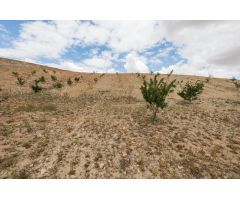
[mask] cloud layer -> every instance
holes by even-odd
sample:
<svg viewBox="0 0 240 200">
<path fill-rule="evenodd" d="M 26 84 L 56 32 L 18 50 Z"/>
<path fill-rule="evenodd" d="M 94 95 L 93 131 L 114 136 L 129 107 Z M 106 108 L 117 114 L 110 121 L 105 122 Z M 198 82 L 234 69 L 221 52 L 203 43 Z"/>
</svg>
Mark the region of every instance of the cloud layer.
<svg viewBox="0 0 240 200">
<path fill-rule="evenodd" d="M 14 39 L 8 47 L 0 47 L 0 56 L 21 59 L 31 59 L 41 63 L 76 71 L 103 71 L 108 72 L 119 71 L 119 65 L 122 65 L 122 69 L 128 72 L 148 72 L 155 65 L 155 71 L 166 73 L 173 69 L 175 73 L 201 75 L 207 76 L 210 74 L 217 77 L 225 77 L 240 76 L 240 21 L 32 21 L 23 23 L 22 22 L 18 37 Z M 66 56 L 74 48 L 88 49 L 87 53 L 82 51 L 77 51 L 77 57 L 82 57 L 82 59 L 77 61 Z M 6 27 L 2 26 L 0 21 L 0 32 L 8 33 Z M 167 41 L 172 46 L 164 47 L 159 45 Z M 51 60 L 52 62 L 47 62 L 43 59 Z"/>
</svg>

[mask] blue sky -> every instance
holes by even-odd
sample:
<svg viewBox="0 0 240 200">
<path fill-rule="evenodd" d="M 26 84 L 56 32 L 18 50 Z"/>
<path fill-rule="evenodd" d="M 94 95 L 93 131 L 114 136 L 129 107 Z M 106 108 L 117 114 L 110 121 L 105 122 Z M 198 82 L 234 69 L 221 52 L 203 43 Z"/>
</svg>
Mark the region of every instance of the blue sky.
<svg viewBox="0 0 240 200">
<path fill-rule="evenodd" d="M 5 57 L 10 58 L 48 65 L 54 67 L 75 71 L 98 72 L 147 72 L 151 71 L 163 73 L 167 73 L 173 69 L 176 74 L 187 74 L 208 76 L 225 77 L 240 77 L 240 60 L 238 54 L 240 49 L 239 38 L 240 25 L 239 21 L 134 21 L 0 21 L 0 57 Z"/>
</svg>

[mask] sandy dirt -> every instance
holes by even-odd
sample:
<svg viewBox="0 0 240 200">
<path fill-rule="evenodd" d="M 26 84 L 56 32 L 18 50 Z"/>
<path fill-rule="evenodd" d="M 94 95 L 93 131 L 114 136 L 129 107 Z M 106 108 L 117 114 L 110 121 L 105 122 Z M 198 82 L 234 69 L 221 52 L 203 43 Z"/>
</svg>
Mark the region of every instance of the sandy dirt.
<svg viewBox="0 0 240 200">
<path fill-rule="evenodd" d="M 139 89 L 143 80 L 135 74 L 117 74 L 75 73 L 17 61 L 0 58 L 0 178 L 240 178 L 240 92 L 235 87 L 231 80 L 212 78 L 205 84 L 205 88 L 199 99 L 190 104 L 185 102 L 176 94 L 179 88 L 167 98 L 168 108 L 158 113 L 158 120 L 155 126 L 150 123 L 151 112 L 146 108 L 146 104 Z M 46 89 L 42 92 L 37 94 L 32 93 L 30 86 L 33 80 L 43 75 L 47 81 L 41 85 Z M 205 81 L 205 77 L 172 75 L 171 79 L 175 78 L 180 81 L 195 80 L 201 80 Z M 52 87 L 51 75 L 56 76 L 65 86 L 61 89 L 56 89 Z M 16 78 L 11 74 L 14 70 L 27 82 L 21 87 L 16 84 Z M 69 77 L 80 77 L 80 81 L 69 86 L 65 83 Z M 36 70 L 36 74 L 31 74 L 32 70 Z M 47 70 L 46 74 L 43 69 Z"/>
</svg>

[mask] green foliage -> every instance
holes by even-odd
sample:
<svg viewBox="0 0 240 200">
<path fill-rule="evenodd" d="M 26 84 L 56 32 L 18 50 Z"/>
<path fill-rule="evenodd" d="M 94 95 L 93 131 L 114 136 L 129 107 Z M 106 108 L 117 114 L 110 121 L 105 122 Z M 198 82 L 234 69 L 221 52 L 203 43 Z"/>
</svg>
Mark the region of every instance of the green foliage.
<svg viewBox="0 0 240 200">
<path fill-rule="evenodd" d="M 52 86 L 55 88 L 59 89 L 63 87 L 63 84 L 60 82 L 55 82 Z"/>
<path fill-rule="evenodd" d="M 53 75 L 51 75 L 52 82 L 53 81 L 57 81 L 57 77 Z"/>
<path fill-rule="evenodd" d="M 153 113 L 151 120 L 153 124 L 156 122 L 156 115 L 159 109 L 159 108 L 164 109 L 167 105 L 166 98 L 169 94 L 169 93 L 173 92 L 173 91 L 176 86 L 175 84 L 176 80 L 175 78 L 173 81 L 168 81 L 168 79 L 172 72 L 171 72 L 166 80 L 164 77 L 159 80 L 157 79 L 159 75 L 160 74 L 157 74 L 153 77 L 155 78 L 150 78 L 150 82 L 149 80 L 148 82 L 144 76 L 143 84 L 140 89 L 142 89 L 141 90 L 143 97 L 148 104 L 148 106 L 151 110 Z"/>
<path fill-rule="evenodd" d="M 205 82 L 208 83 L 209 83 L 210 79 L 211 81 L 212 76 L 210 74 L 209 76 L 205 78 Z"/>
<path fill-rule="evenodd" d="M 80 78 L 78 77 L 76 77 L 74 78 L 75 82 L 79 82 Z"/>
<path fill-rule="evenodd" d="M 240 89 L 240 82 L 239 82 L 235 80 L 234 82 L 233 82 L 236 88 L 239 89 Z"/>
<path fill-rule="evenodd" d="M 185 100 L 189 101 L 190 102 L 197 99 L 198 95 L 201 94 L 204 88 L 204 84 L 198 80 L 194 83 L 188 81 L 180 92 L 176 93 L 180 96 Z"/>
<path fill-rule="evenodd" d="M 38 80 L 38 82 L 45 83 L 46 81 L 44 76 L 41 76 Z"/>
<path fill-rule="evenodd" d="M 105 74 L 106 73 L 102 73 L 100 76 L 101 79 Z"/>
<path fill-rule="evenodd" d="M 17 84 L 21 86 L 23 86 L 25 82 L 21 77 L 17 77 Z"/>
<path fill-rule="evenodd" d="M 49 73 L 48 72 L 46 69 L 43 69 L 44 74 L 45 73 Z"/>
<path fill-rule="evenodd" d="M 38 93 L 38 92 L 42 91 L 43 88 L 40 86 L 39 85 L 39 81 L 40 83 L 39 79 L 37 80 L 35 80 L 33 85 L 31 85 L 31 88 L 34 93 Z"/>
<path fill-rule="evenodd" d="M 72 78 L 68 78 L 67 83 L 70 87 L 73 83 L 71 79 Z"/>
<path fill-rule="evenodd" d="M 30 73 L 33 75 L 36 74 L 36 70 L 34 70 Z"/>
<path fill-rule="evenodd" d="M 13 70 L 12 74 L 16 77 L 18 77 L 19 76 L 18 72 L 14 72 Z"/>
</svg>

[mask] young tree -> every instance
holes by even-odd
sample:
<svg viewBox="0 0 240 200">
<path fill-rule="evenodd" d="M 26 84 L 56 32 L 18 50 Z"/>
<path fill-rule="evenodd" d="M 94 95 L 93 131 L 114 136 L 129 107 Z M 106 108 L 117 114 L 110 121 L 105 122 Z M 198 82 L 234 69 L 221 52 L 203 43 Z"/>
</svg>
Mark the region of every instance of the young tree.
<svg viewBox="0 0 240 200">
<path fill-rule="evenodd" d="M 13 73 L 12 71 L 13 76 L 18 77 L 19 76 L 18 72 L 13 71 Z"/>
<path fill-rule="evenodd" d="M 71 78 L 68 78 L 67 83 L 70 87 L 71 86 L 73 82 L 72 82 Z"/>
<path fill-rule="evenodd" d="M 236 81 L 233 81 L 234 84 L 237 89 L 240 89 L 240 82 L 239 82 L 235 80 Z"/>
<path fill-rule="evenodd" d="M 38 92 L 42 91 L 43 88 L 42 87 L 38 85 L 40 81 L 39 80 L 39 79 L 35 80 L 34 79 L 34 83 L 35 84 L 31 85 L 31 87 L 34 93 L 38 93 Z"/>
<path fill-rule="evenodd" d="M 74 79 L 76 83 L 78 83 L 80 79 L 79 77 L 75 77 Z"/>
<path fill-rule="evenodd" d="M 41 76 L 38 80 L 38 82 L 45 83 L 46 81 L 44 76 Z"/>
<path fill-rule="evenodd" d="M 53 81 L 57 81 L 57 77 L 53 75 L 51 75 L 52 82 Z"/>
<path fill-rule="evenodd" d="M 162 78 L 159 80 L 157 79 L 159 75 L 160 74 L 157 74 L 153 77 L 155 78 L 150 78 L 150 81 L 147 81 L 145 77 L 144 78 L 143 84 L 140 88 L 144 99 L 145 99 L 148 104 L 148 109 L 149 107 L 152 112 L 152 114 L 151 121 L 154 125 L 157 119 L 157 113 L 159 110 L 159 108 L 164 109 L 167 105 L 166 98 L 169 94 L 169 93 L 173 92 L 173 91 L 176 86 L 175 84 L 176 80 L 175 78 L 173 81 L 168 81 L 168 79 L 172 73 L 172 70 L 171 72 L 168 76 L 167 79 L 163 78 Z"/>
<path fill-rule="evenodd" d="M 36 70 L 34 70 L 30 73 L 33 75 L 36 74 Z"/>
<path fill-rule="evenodd" d="M 58 81 L 59 82 L 55 82 L 52 86 L 55 88 L 59 89 L 63 87 L 63 84 L 62 83 Z"/>
<path fill-rule="evenodd" d="M 176 93 L 180 96 L 185 100 L 190 101 L 188 102 L 192 102 L 192 101 L 197 99 L 198 95 L 201 94 L 204 88 L 204 84 L 198 80 L 195 83 L 191 82 L 188 81 L 180 92 Z"/>
<path fill-rule="evenodd" d="M 25 82 L 21 77 L 17 77 L 17 84 L 21 86 L 23 86 Z"/>
</svg>

